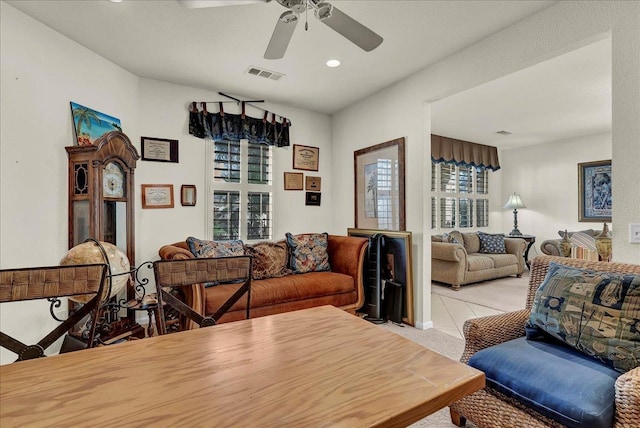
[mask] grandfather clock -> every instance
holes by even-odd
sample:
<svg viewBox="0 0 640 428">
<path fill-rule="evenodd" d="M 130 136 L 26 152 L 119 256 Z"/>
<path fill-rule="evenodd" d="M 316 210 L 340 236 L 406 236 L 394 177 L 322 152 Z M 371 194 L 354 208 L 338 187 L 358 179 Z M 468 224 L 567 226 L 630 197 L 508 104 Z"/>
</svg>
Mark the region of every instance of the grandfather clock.
<svg viewBox="0 0 640 428">
<path fill-rule="evenodd" d="M 68 198 L 69 206 L 68 245 L 70 249 L 89 238 L 111 243 L 126 252 L 131 266 L 135 266 L 135 224 L 134 173 L 137 161 L 140 157 L 136 149 L 124 133 L 116 131 L 103 134 L 93 145 L 65 147 L 68 155 Z"/>
</svg>

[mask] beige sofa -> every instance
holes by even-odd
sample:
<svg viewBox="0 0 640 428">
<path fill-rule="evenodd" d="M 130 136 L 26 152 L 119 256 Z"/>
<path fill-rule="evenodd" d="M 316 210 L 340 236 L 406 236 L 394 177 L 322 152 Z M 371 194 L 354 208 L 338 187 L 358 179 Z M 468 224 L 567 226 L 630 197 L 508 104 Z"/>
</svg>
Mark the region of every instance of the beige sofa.
<svg viewBox="0 0 640 428">
<path fill-rule="evenodd" d="M 513 275 L 522 276 L 525 264 L 523 255 L 527 245 L 526 241 L 520 238 L 504 238 L 506 254 L 492 254 L 480 253 L 480 239 L 477 233 L 468 233 L 452 232 L 451 235 L 461 236 L 463 244 L 443 242 L 443 235 L 432 235 L 432 280 L 451 285 L 454 290 L 459 290 L 461 285 Z"/>
</svg>

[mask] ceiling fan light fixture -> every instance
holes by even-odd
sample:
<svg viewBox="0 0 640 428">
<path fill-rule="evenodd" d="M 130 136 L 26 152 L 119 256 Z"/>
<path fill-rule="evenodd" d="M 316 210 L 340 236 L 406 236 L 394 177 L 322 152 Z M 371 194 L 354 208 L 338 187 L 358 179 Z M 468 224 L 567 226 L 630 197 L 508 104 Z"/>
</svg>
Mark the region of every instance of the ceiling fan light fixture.
<svg viewBox="0 0 640 428">
<path fill-rule="evenodd" d="M 318 3 L 315 13 L 316 18 L 322 21 L 323 20 L 328 18 L 331 17 L 332 7 L 332 5 L 328 3 Z"/>
<path fill-rule="evenodd" d="M 341 63 L 339 60 L 335 59 L 331 59 L 327 61 L 326 64 L 328 67 L 333 68 L 337 67 L 341 65 Z"/>
</svg>

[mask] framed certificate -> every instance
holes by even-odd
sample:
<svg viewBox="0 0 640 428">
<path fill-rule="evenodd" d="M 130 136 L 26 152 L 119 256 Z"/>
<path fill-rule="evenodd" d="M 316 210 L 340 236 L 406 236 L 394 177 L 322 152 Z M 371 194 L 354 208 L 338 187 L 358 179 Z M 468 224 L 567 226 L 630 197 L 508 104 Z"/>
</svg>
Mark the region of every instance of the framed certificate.
<svg viewBox="0 0 640 428">
<path fill-rule="evenodd" d="M 142 184 L 142 208 L 174 208 L 173 184 Z"/>
<path fill-rule="evenodd" d="M 303 190 L 303 173 L 284 172 L 284 190 Z"/>
<path fill-rule="evenodd" d="M 141 137 L 141 142 L 142 160 L 150 161 L 167 162 L 178 163 L 178 140 L 164 139 L 148 137 Z"/>
<path fill-rule="evenodd" d="M 319 148 L 315 147 L 299 145 L 293 145 L 293 169 L 314 171 L 318 171 L 319 157 Z"/>
</svg>

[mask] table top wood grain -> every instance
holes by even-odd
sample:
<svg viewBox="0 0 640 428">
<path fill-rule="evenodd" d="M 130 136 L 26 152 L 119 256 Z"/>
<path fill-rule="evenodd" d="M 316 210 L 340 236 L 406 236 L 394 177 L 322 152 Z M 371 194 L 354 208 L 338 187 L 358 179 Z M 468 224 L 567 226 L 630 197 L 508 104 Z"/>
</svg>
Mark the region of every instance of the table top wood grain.
<svg viewBox="0 0 640 428">
<path fill-rule="evenodd" d="M 258 318 L 0 366 L 0 425 L 4 428 L 20 426 L 107 426 L 326 427 L 396 427 L 408 425 L 485 386 L 484 374 L 331 306 L 322 307 Z"/>
</svg>

